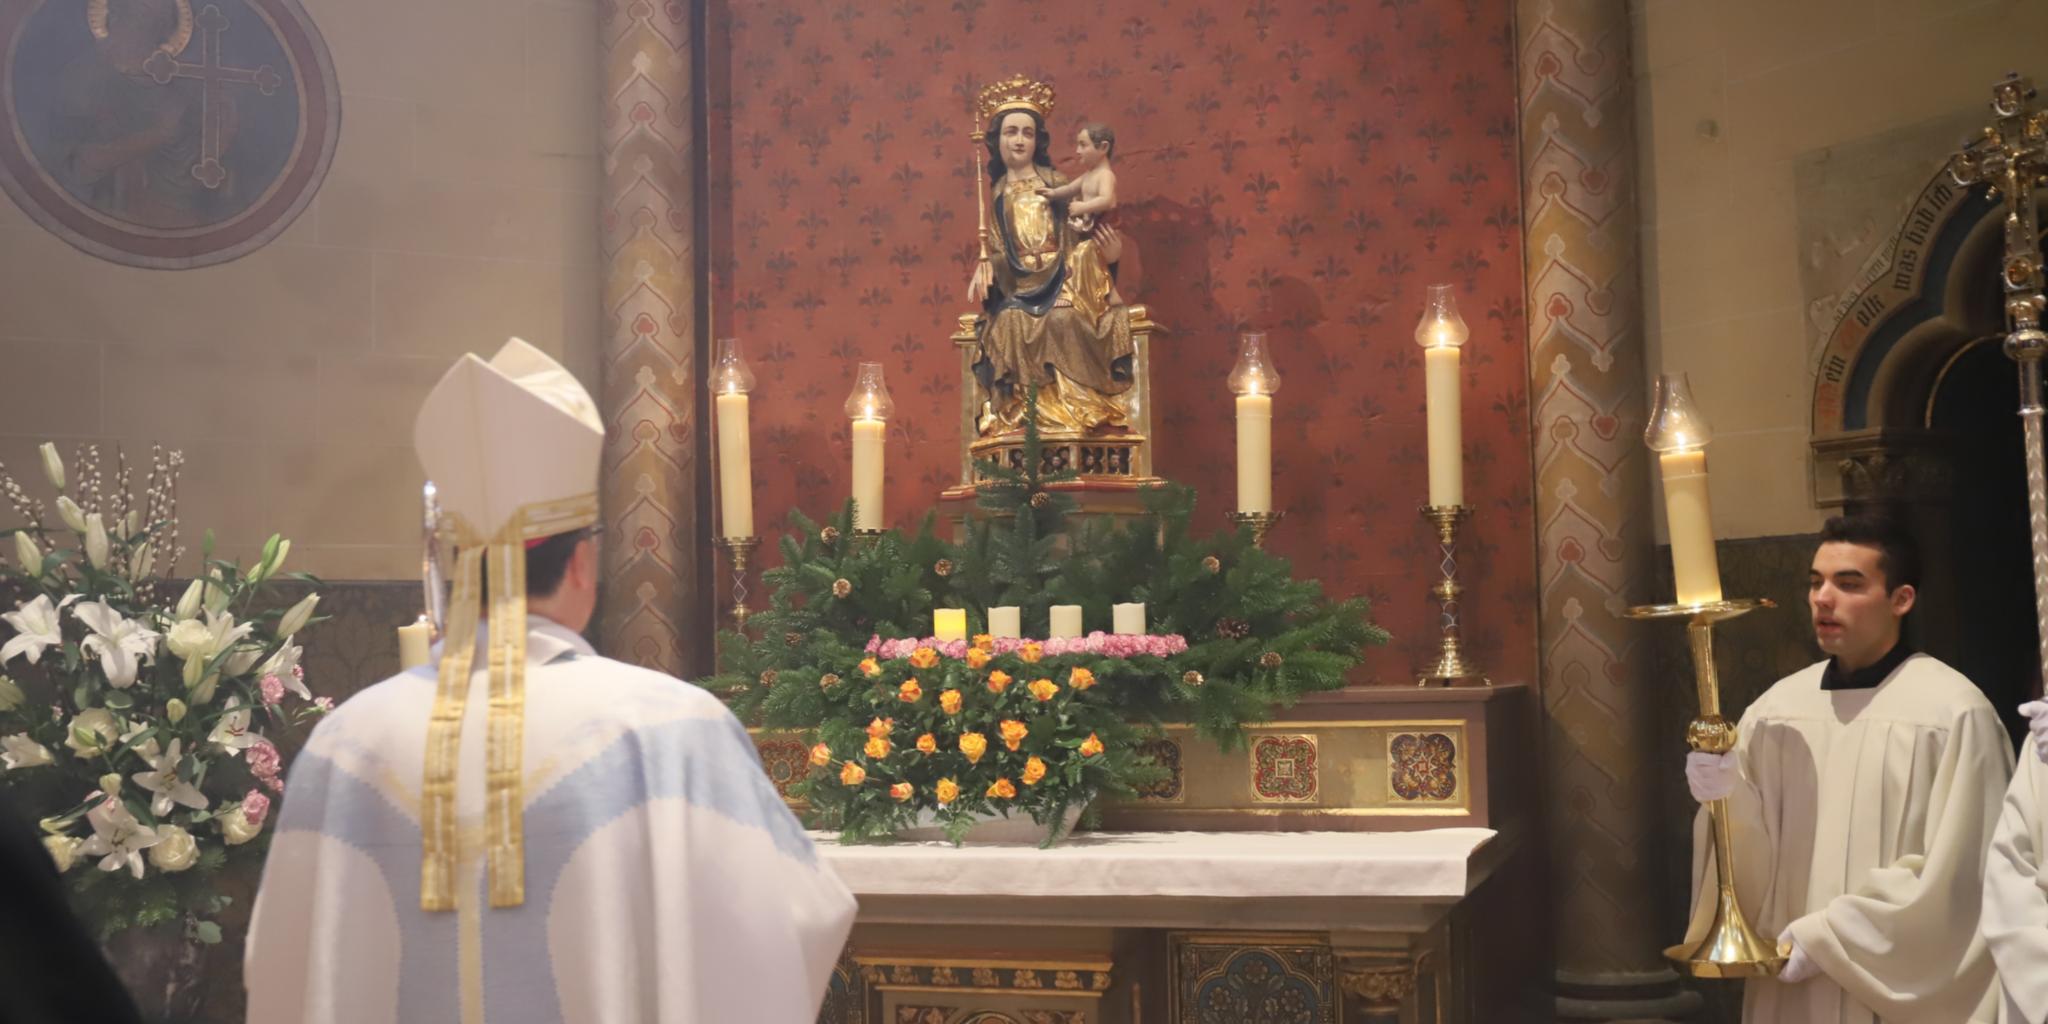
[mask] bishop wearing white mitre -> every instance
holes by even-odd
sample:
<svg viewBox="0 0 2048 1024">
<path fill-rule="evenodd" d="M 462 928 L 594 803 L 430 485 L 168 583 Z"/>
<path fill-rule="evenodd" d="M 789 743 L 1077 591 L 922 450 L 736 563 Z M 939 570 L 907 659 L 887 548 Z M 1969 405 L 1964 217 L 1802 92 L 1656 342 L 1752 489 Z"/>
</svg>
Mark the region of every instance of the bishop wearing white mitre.
<svg viewBox="0 0 2048 1024">
<path fill-rule="evenodd" d="M 1888 519 L 1851 515 L 1827 521 L 1809 573 L 1809 605 L 1818 645 L 1832 657 L 1776 682 L 1743 713 L 1734 752 L 1688 755 L 1688 779 L 1697 800 L 1728 799 L 1738 898 L 1751 924 L 1790 953 L 1778 976 L 1746 981 L 1745 1024 L 1958 1024 L 1992 1021 L 1993 968 L 1978 930 L 1984 858 L 2012 763 L 2011 747 L 1994 708 L 1967 678 L 1931 656 L 1913 652 L 1901 635 L 1902 621 L 1917 601 L 1918 557 L 1909 536 Z M 1695 834 L 1695 904 L 1688 942 L 1701 940 L 1713 914 L 1715 871 L 1703 813 Z"/>
<path fill-rule="evenodd" d="M 604 429 L 592 400 L 568 371 L 517 338 L 489 361 L 465 354 L 431 391 L 415 423 L 416 450 L 452 521 L 459 547 L 445 641 L 435 663 L 398 674 L 346 701 L 318 726 L 294 764 L 253 914 L 245 959 L 250 1021 L 352 1024 L 569 1022 L 810 1023 L 851 926 L 856 905 L 772 787 L 742 726 L 713 696 L 669 676 L 598 656 L 582 637 L 597 596 L 596 485 Z"/>
</svg>

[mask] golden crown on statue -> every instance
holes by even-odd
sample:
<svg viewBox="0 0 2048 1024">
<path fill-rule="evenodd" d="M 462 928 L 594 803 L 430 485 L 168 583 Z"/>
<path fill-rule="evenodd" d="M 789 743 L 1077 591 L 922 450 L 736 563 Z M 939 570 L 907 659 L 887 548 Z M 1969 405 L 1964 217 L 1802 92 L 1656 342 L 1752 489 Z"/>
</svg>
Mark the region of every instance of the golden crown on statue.
<svg viewBox="0 0 2048 1024">
<path fill-rule="evenodd" d="M 1050 120 L 1055 102 L 1052 85 L 1019 75 L 984 86 L 980 91 L 978 103 L 981 125 L 989 127 L 997 117 L 1016 110 L 1027 110 L 1035 113 L 1042 123 Z"/>
</svg>

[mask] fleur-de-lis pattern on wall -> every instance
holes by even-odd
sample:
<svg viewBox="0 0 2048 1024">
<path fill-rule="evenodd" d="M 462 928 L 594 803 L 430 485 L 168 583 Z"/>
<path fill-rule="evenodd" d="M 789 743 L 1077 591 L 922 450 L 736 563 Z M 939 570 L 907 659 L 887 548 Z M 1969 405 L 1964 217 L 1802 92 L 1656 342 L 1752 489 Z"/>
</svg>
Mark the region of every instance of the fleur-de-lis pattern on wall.
<svg viewBox="0 0 2048 1024">
<path fill-rule="evenodd" d="M 1461 562 L 1469 643 L 1496 679 L 1530 679 L 1534 669 L 1532 510 L 1512 9 L 1504 2 L 1421 5 L 1393 0 L 1225 0 L 1117 5 L 1091 0 L 767 0 L 714 5 L 709 44 L 713 331 L 742 337 L 763 381 L 753 420 L 756 497 L 764 535 L 778 532 L 786 508 L 832 513 L 849 493 L 848 425 L 840 410 L 857 359 L 882 361 L 899 409 L 889 428 L 887 519 L 911 527 L 958 476 L 959 366 L 948 338 L 962 312 L 975 249 L 974 178 L 986 155 L 973 140 L 972 101 L 981 84 L 1020 73 L 1053 83 L 1059 100 L 1051 128 L 1055 165 L 1073 174 L 1073 134 L 1085 120 L 1115 128 L 1120 229 L 1129 243 L 1118 286 L 1168 328 L 1153 350 L 1157 470 L 1199 490 L 1204 526 L 1221 527 L 1234 499 L 1232 403 L 1224 385 L 1241 329 L 1267 331 L 1286 382 L 1276 401 L 1274 500 L 1288 515 L 1267 543 L 1337 594 L 1366 594 L 1398 645 L 1368 661 L 1372 680 L 1402 682 L 1435 651 L 1435 546 L 1417 510 L 1426 495 L 1422 368 L 1412 334 L 1425 284 L 1453 282 L 1474 333 L 1464 353 L 1467 496 L 1477 510 Z"/>
</svg>

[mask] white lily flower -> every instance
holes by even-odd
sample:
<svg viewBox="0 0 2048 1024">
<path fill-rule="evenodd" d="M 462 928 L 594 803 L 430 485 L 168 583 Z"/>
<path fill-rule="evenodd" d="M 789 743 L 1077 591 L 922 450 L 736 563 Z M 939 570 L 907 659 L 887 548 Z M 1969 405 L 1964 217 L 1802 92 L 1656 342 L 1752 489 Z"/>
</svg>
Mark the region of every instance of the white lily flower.
<svg viewBox="0 0 2048 1024">
<path fill-rule="evenodd" d="M 82 602 L 73 614 L 94 632 L 81 642 L 82 649 L 97 656 L 110 685 L 123 690 L 134 683 L 142 663 L 153 664 L 160 634 L 148 629 L 139 621 L 125 618 L 102 601 Z"/>
<path fill-rule="evenodd" d="M 46 476 L 57 491 L 62 492 L 67 484 L 64 464 L 54 444 L 46 441 L 40 445 L 39 449 Z"/>
<path fill-rule="evenodd" d="M 180 621 L 194 618 L 198 615 L 202 601 L 206 582 L 201 579 L 194 579 L 181 596 L 173 611 L 173 617 Z"/>
<path fill-rule="evenodd" d="M 154 551 L 152 542 L 146 541 L 135 550 L 129 561 L 128 575 L 131 580 L 140 581 L 147 577 L 154 567 Z"/>
<path fill-rule="evenodd" d="M 53 763 L 53 756 L 47 748 L 24 733 L 0 737 L 0 766 L 8 770 L 41 766 Z"/>
<path fill-rule="evenodd" d="M 74 837 L 59 835 L 50 835 L 43 838 L 43 845 L 53 859 L 60 874 L 69 871 L 74 864 L 78 850 L 83 841 Z"/>
<path fill-rule="evenodd" d="M 243 706 L 241 699 L 237 696 L 230 696 L 224 706 L 226 710 L 208 737 L 208 742 L 224 748 L 230 756 L 235 756 L 260 741 L 260 737 L 250 731 L 251 709 Z"/>
<path fill-rule="evenodd" d="M 288 638 L 304 627 L 312 616 L 321 596 L 317 594 L 310 594 L 296 603 L 281 617 L 276 634 L 281 638 Z"/>
<path fill-rule="evenodd" d="M 304 700 L 312 700 L 312 694 L 294 670 L 299 664 L 303 649 L 298 645 L 288 643 L 282 647 L 256 670 L 257 677 L 276 675 L 287 689 Z"/>
<path fill-rule="evenodd" d="M 87 813 L 87 818 L 94 830 L 94 835 L 86 839 L 78 848 L 77 853 L 103 857 L 98 866 L 102 871 L 111 872 L 127 867 L 136 879 L 142 878 L 145 871 L 144 851 L 160 842 L 156 830 L 141 824 L 117 799 L 109 797 Z"/>
<path fill-rule="evenodd" d="M 93 513 L 86 516 L 86 525 L 84 545 L 88 561 L 94 569 L 104 569 L 109 557 L 109 538 L 101 513 Z"/>
<path fill-rule="evenodd" d="M 263 649 L 259 646 L 247 646 L 238 650 L 221 663 L 221 672 L 228 677 L 238 677 L 247 673 L 263 655 Z"/>
<path fill-rule="evenodd" d="M 43 558 L 43 554 L 27 530 L 17 530 L 14 534 L 14 539 L 16 559 L 22 570 L 32 575 L 40 575 Z"/>
<path fill-rule="evenodd" d="M 38 663 L 42 652 L 49 647 L 60 646 L 62 642 L 59 614 L 64 605 L 76 599 L 76 595 L 66 598 L 63 604 L 53 604 L 47 595 L 38 594 L 35 598 L 20 604 L 15 612 L 0 613 L 0 619 L 15 629 L 17 634 L 0 647 L 0 664 L 4 664 L 19 655 L 25 654 L 32 665 Z"/>
<path fill-rule="evenodd" d="M 203 606 L 208 613 L 218 613 L 224 611 L 230 601 L 231 596 L 217 568 L 209 571 L 204 591 Z"/>
<path fill-rule="evenodd" d="M 170 813 L 174 805 L 181 805 L 197 810 L 204 810 L 209 804 L 208 798 L 189 782 L 177 775 L 182 739 L 173 739 L 168 748 L 161 753 L 144 757 L 154 770 L 149 772 L 134 773 L 131 777 L 141 787 L 155 794 L 151 804 L 151 812 L 160 818 Z"/>
<path fill-rule="evenodd" d="M 110 750 L 125 727 L 110 711 L 102 708 L 89 708 L 76 715 L 67 726 L 65 745 L 80 757 L 89 757 Z"/>
<path fill-rule="evenodd" d="M 86 532 L 87 522 L 83 511 L 74 500 L 67 496 L 60 496 L 55 500 L 60 517 L 68 528 L 81 535 Z"/>
</svg>

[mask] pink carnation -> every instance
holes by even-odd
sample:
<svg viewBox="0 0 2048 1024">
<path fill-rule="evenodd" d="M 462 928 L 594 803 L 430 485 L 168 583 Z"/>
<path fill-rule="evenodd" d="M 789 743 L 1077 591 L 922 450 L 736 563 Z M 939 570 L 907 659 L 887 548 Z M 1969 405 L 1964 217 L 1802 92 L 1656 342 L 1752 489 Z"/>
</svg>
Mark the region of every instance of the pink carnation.
<svg viewBox="0 0 2048 1024">
<path fill-rule="evenodd" d="M 250 789 L 243 799 L 242 808 L 244 816 L 252 827 L 260 827 L 266 819 L 271 807 L 271 799 L 258 789 Z"/>
<path fill-rule="evenodd" d="M 264 704 L 275 705 L 281 703 L 285 690 L 282 680 L 276 674 L 267 674 L 260 680 L 259 689 Z"/>
<path fill-rule="evenodd" d="M 264 786 L 274 791 L 279 791 L 278 777 L 281 770 L 281 758 L 276 748 L 266 739 L 258 738 L 246 751 L 247 762 L 251 771 Z"/>
</svg>

